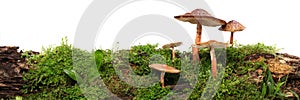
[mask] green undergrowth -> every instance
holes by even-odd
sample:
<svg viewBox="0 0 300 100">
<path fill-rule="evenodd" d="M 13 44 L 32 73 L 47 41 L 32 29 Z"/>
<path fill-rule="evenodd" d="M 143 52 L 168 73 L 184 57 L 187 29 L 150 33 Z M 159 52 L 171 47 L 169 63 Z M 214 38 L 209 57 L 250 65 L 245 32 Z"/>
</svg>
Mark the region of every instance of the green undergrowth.
<svg viewBox="0 0 300 100">
<path fill-rule="evenodd" d="M 147 100 L 164 99 L 176 99 L 186 97 L 191 100 L 203 98 L 224 99 L 267 99 L 282 98 L 283 96 L 280 91 L 280 87 L 283 83 L 273 81 L 272 79 L 265 77 L 264 81 L 260 84 L 249 81 L 249 73 L 259 68 L 264 68 L 264 75 L 269 76 L 267 66 L 263 61 L 259 62 L 252 62 L 244 60 L 246 56 L 257 53 L 264 53 L 275 54 L 278 50 L 272 46 L 267 46 L 261 43 L 250 45 L 239 45 L 236 47 L 231 47 L 224 49 L 220 48 L 215 50 L 218 62 L 218 69 L 223 72 L 218 73 L 218 78 L 214 81 L 208 81 L 213 79 L 211 76 L 211 65 L 209 49 L 200 49 L 200 62 L 192 63 L 191 52 L 186 52 L 176 51 L 176 58 L 172 64 L 172 51 L 169 49 L 162 49 L 155 45 L 142 45 L 134 46 L 129 50 L 104 50 L 100 49 L 90 52 L 74 48 L 68 44 L 66 39 L 63 39 L 61 45 L 44 49 L 41 54 L 30 56 L 25 53 L 22 56 L 29 59 L 27 63 L 34 67 L 24 74 L 24 79 L 27 83 L 22 89 L 24 93 L 23 99 L 61 99 L 65 100 L 76 99 L 112 99 L 114 95 L 124 99 L 131 99 L 138 100 L 143 99 Z M 166 87 L 162 88 L 159 82 L 160 72 L 150 68 L 148 64 L 156 64 L 156 63 L 169 65 L 181 70 L 181 74 L 174 74 L 166 73 L 164 78 Z M 171 89 L 176 85 L 185 87 L 181 89 Z M 113 95 L 109 93 L 110 91 Z"/>
</svg>

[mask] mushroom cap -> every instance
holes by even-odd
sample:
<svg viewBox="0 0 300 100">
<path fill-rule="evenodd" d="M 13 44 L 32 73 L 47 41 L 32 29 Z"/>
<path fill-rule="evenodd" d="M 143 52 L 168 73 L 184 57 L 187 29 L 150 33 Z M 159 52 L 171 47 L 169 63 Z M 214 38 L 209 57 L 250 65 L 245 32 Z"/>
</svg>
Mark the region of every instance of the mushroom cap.
<svg viewBox="0 0 300 100">
<path fill-rule="evenodd" d="M 173 73 L 180 73 L 180 70 L 177 69 L 173 67 L 169 66 L 165 64 L 153 64 L 149 65 L 150 68 L 155 69 L 162 72 Z"/>
<path fill-rule="evenodd" d="M 215 40 L 209 40 L 209 41 L 201 43 L 198 45 L 191 45 L 194 47 L 198 48 L 211 47 L 226 47 L 230 45 L 228 44 L 223 42 L 219 42 Z"/>
<path fill-rule="evenodd" d="M 246 27 L 245 27 L 241 24 L 238 22 L 234 20 L 229 21 L 227 24 L 221 26 L 219 29 L 219 30 L 224 31 L 235 32 L 239 31 L 243 31 Z"/>
<path fill-rule="evenodd" d="M 190 22 L 192 24 L 196 24 L 200 23 L 201 25 L 214 27 L 216 26 L 225 25 L 226 23 L 226 21 L 219 19 L 214 17 L 206 11 L 202 9 L 196 9 L 191 12 L 192 13 L 187 13 L 183 15 L 175 16 L 174 17 L 175 19 L 185 22 Z"/>
<path fill-rule="evenodd" d="M 174 43 L 166 44 L 161 47 L 163 48 L 172 48 L 182 45 L 182 42 L 176 42 Z"/>
<path fill-rule="evenodd" d="M 182 15 L 180 16 L 175 16 L 176 19 L 184 22 L 190 22 L 192 24 L 196 24 L 200 23 L 201 25 L 214 27 L 224 25 L 226 24 L 226 21 L 210 16 L 191 16 L 193 15 L 189 16 Z"/>
<path fill-rule="evenodd" d="M 213 16 L 205 10 L 203 9 L 196 9 L 194 10 L 190 13 L 194 16 Z"/>
</svg>

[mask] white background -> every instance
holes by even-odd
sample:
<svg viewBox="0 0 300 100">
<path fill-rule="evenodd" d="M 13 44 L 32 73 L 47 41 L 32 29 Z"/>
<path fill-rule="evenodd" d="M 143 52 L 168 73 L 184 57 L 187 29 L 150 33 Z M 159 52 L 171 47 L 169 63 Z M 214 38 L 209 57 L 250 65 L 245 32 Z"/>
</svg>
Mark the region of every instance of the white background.
<svg viewBox="0 0 300 100">
<path fill-rule="evenodd" d="M 93 0 L 17 0 L 0 0 L 0 46 L 20 46 L 21 49 L 28 50 L 40 51 L 42 46 L 47 46 L 59 44 L 61 40 L 61 38 L 67 36 L 70 42 L 73 43 L 74 37 L 78 23 L 83 13 L 92 1 Z M 208 4 L 215 15 L 215 17 L 223 19 L 227 21 L 234 19 L 240 22 L 247 27 L 244 31 L 236 33 L 234 37 L 237 42 L 243 44 L 252 44 L 262 42 L 268 45 L 275 45 L 280 48 L 284 49 L 280 51 L 295 55 L 300 56 L 300 47 L 298 47 L 300 42 L 299 36 L 300 32 L 299 28 L 300 19 L 299 10 L 300 8 L 298 0 L 205 0 Z M 182 25 L 187 27 L 191 36 L 195 36 L 195 26 L 189 25 L 186 23 L 182 23 Z M 226 40 L 229 40 L 230 33 L 226 32 L 223 32 Z M 110 46 L 103 46 L 99 45 L 94 47 L 100 47 L 103 49 L 110 48 Z M 179 14 L 183 12 L 174 12 Z"/>
</svg>

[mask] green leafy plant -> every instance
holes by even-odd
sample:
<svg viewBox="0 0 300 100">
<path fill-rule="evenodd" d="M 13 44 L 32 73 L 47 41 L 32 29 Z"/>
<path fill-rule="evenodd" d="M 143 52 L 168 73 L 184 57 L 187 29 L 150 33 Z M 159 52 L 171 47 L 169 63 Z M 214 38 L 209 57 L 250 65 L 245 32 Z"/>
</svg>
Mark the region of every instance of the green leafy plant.
<svg viewBox="0 0 300 100">
<path fill-rule="evenodd" d="M 76 72 L 73 70 L 69 70 L 65 69 L 63 70 L 64 72 L 65 73 L 71 78 L 75 81 L 76 81 Z"/>
<path fill-rule="evenodd" d="M 285 97 L 285 93 L 284 95 L 280 90 L 281 90 L 281 86 L 286 83 L 286 81 L 275 83 L 272 77 L 272 75 L 269 69 L 266 69 L 266 73 L 265 74 L 266 78 L 265 78 L 263 83 L 262 84 L 262 92 L 261 97 L 265 97 L 273 99 L 275 98 L 279 98 L 283 99 Z"/>
</svg>

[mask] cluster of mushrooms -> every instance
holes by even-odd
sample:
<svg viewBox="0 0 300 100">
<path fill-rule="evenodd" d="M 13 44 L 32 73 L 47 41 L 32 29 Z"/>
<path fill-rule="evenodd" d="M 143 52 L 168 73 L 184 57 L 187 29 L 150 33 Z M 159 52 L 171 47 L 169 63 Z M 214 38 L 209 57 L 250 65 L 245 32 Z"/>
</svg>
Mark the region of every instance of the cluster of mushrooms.
<svg viewBox="0 0 300 100">
<path fill-rule="evenodd" d="M 192 12 L 177 16 L 174 16 L 174 18 L 180 21 L 187 22 L 198 25 L 197 26 L 197 32 L 195 40 L 195 44 L 192 45 L 193 62 L 194 61 L 195 62 L 200 60 L 199 55 L 199 48 L 209 48 L 210 50 L 211 59 L 212 65 L 212 74 L 215 79 L 217 75 L 217 63 L 214 48 L 219 47 L 224 47 L 233 46 L 233 38 L 234 32 L 241 31 L 242 31 L 246 28 L 243 25 L 238 22 L 234 20 L 227 22 L 221 19 L 216 18 L 206 11 L 202 9 L 196 9 L 192 11 Z M 231 32 L 230 40 L 229 44 L 227 43 L 219 42 L 215 40 L 210 40 L 206 42 L 201 43 L 202 28 L 202 24 L 203 26 L 214 27 L 221 26 L 218 30 L 223 31 Z M 172 67 L 165 64 L 151 64 L 150 67 L 151 68 L 161 71 L 161 79 L 162 87 L 164 87 L 164 74 L 165 72 L 172 73 L 179 73 L 181 72 L 173 67 Z M 174 62 L 175 53 L 174 51 L 174 47 L 176 47 L 182 44 L 181 42 L 176 42 L 178 43 L 174 43 L 168 44 L 163 46 L 163 48 L 172 48 L 172 62 Z"/>
</svg>

